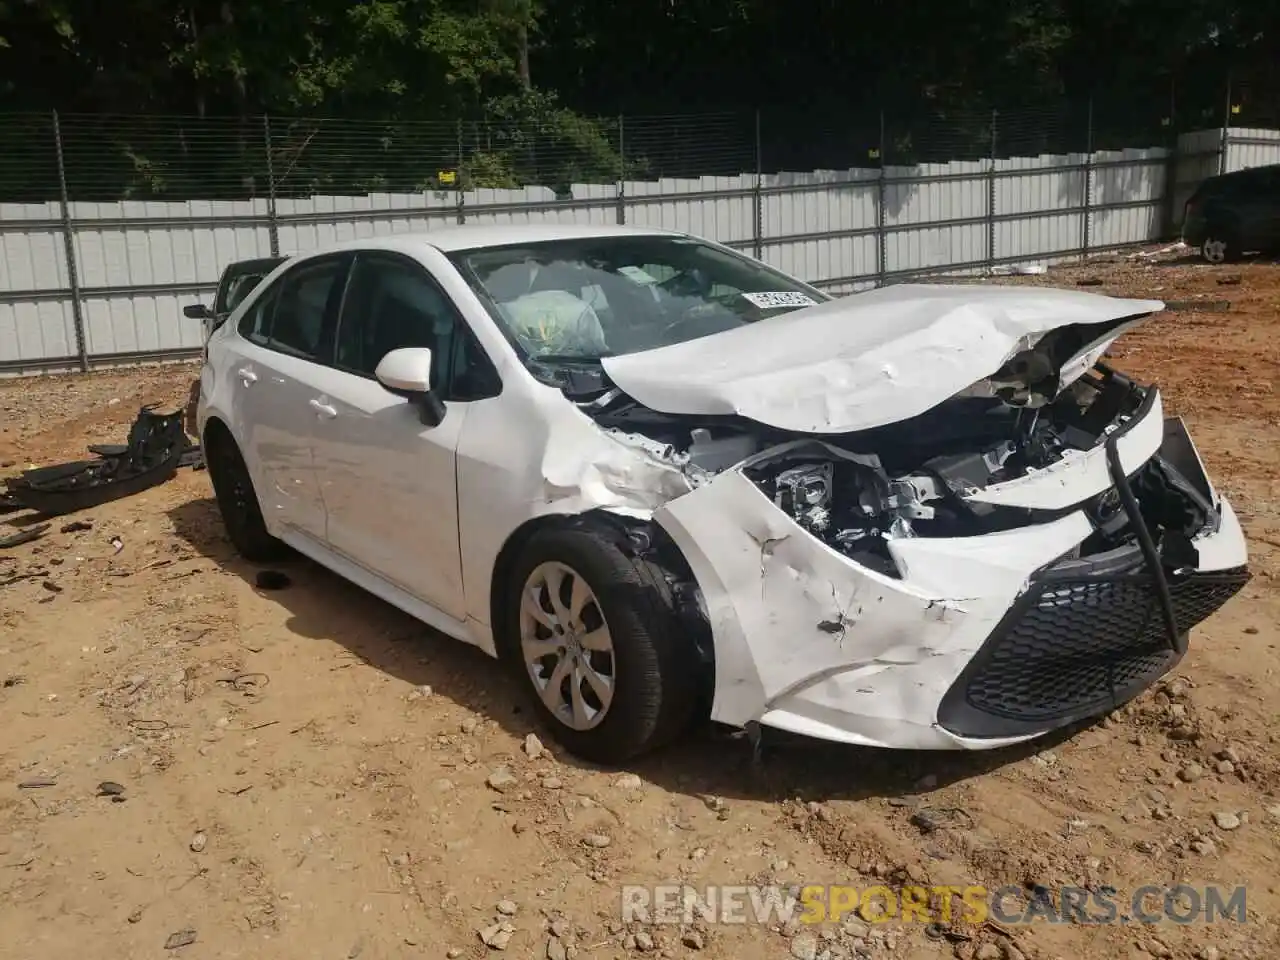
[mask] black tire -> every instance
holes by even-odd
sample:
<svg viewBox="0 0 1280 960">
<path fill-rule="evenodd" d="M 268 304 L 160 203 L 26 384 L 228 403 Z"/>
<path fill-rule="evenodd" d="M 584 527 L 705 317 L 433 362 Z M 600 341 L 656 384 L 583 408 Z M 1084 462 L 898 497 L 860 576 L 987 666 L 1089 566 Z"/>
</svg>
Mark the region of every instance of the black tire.
<svg viewBox="0 0 1280 960">
<path fill-rule="evenodd" d="M 289 550 L 285 544 L 268 533 L 263 518 L 259 502 L 248 469 L 236 444 L 229 435 L 211 437 L 211 449 L 207 449 L 207 465 L 221 515 L 230 540 L 240 555 L 248 561 L 258 563 L 282 559 L 288 556 Z"/>
<path fill-rule="evenodd" d="M 543 530 L 535 534 L 522 551 L 503 590 L 500 650 L 541 722 L 567 750 L 586 761 L 612 767 L 663 746 L 688 728 L 694 716 L 701 671 L 693 640 L 678 630 L 667 581 L 653 564 L 628 556 L 608 535 L 585 528 Z M 614 681 L 612 701 L 599 724 L 588 730 L 573 729 L 548 708 L 539 696 L 522 651 L 520 633 L 520 609 L 526 581 L 545 562 L 557 562 L 568 566 L 589 585 L 612 638 Z"/>
<path fill-rule="evenodd" d="M 1220 224 L 1214 226 L 1208 233 L 1200 248 L 1200 255 L 1207 263 L 1220 264 L 1233 263 L 1238 261 L 1242 254 L 1237 230 L 1229 224 Z"/>
</svg>

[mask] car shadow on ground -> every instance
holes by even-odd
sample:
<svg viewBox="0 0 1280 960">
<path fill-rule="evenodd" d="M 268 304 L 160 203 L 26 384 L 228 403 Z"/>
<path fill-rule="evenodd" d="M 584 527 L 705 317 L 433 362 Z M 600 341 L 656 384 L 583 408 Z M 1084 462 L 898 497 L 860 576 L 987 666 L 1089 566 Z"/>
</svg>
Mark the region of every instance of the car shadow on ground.
<svg viewBox="0 0 1280 960">
<path fill-rule="evenodd" d="M 566 754 L 536 721 L 514 679 L 484 652 L 443 635 L 300 555 L 268 568 L 286 573 L 291 584 L 283 589 L 263 590 L 256 587 L 256 576 L 265 568 L 240 560 L 226 537 L 214 499 L 186 501 L 168 512 L 177 536 L 202 555 L 240 577 L 289 613 L 287 628 L 301 638 L 332 641 L 369 666 L 416 687 L 429 686 L 433 693 L 496 723 L 519 740 L 534 732 L 563 764 L 586 771 L 600 769 Z M 701 722 L 678 743 L 628 764 L 626 769 L 667 790 L 692 796 L 747 800 L 848 800 L 907 796 L 978 776 L 1051 748 L 1078 733 L 1081 727 L 1060 731 L 1034 743 L 988 751 L 894 751 L 848 746 L 766 731 L 758 751 L 742 732 Z"/>
</svg>

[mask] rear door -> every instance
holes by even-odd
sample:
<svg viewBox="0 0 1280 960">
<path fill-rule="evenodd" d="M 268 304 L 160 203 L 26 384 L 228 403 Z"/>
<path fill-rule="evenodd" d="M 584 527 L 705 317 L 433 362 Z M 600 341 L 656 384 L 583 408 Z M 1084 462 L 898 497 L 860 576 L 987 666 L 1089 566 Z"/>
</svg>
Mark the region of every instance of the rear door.
<svg viewBox="0 0 1280 960">
<path fill-rule="evenodd" d="M 312 401 L 332 349 L 323 334 L 331 325 L 340 302 L 351 257 L 343 254 L 304 260 L 276 279 L 241 318 L 236 342 L 240 354 L 232 374 L 238 395 L 234 406 L 240 418 L 237 431 L 246 446 L 245 452 L 264 513 L 277 534 L 296 530 L 323 542 L 325 535 L 325 510 L 313 464 L 312 445 L 318 414 Z"/>
</svg>

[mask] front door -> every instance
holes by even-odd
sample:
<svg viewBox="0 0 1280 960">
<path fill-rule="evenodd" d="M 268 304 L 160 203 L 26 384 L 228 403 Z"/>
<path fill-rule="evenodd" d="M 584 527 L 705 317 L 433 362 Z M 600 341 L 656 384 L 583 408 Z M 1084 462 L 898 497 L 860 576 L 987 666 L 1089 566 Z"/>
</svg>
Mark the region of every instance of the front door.
<svg viewBox="0 0 1280 960">
<path fill-rule="evenodd" d="M 452 360 L 466 334 L 464 321 L 424 266 L 408 258 L 385 252 L 359 253 L 356 258 L 335 334 L 334 361 L 313 399 L 324 409 L 313 446 L 322 497 L 326 505 L 328 538 L 331 548 L 457 620 L 465 617 L 460 558 L 456 480 L 456 450 L 469 404 L 451 389 L 456 378 Z M 433 428 L 422 424 L 417 405 L 387 391 L 373 375 L 384 354 L 401 347 L 427 347 L 433 351 L 433 387 L 447 405 L 444 419 Z"/>
</svg>

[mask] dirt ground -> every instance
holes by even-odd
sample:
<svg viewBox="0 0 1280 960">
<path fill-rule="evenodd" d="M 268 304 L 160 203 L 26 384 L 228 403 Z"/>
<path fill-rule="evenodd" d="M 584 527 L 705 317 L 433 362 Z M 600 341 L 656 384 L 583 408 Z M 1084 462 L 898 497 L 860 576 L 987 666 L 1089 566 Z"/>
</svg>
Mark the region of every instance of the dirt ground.
<svg viewBox="0 0 1280 960">
<path fill-rule="evenodd" d="M 862 957 L 1101 960 L 1156 957 L 1274 960 L 1278 956 L 1280 624 L 1280 266 L 1209 267 L 1169 258 L 1115 259 L 1013 281 L 1068 286 L 1097 277 L 1096 291 L 1168 299 L 1230 300 L 1228 312 L 1172 312 L 1116 346 L 1117 367 L 1160 384 L 1247 527 L 1256 579 L 1193 635 L 1191 652 L 1173 677 L 1109 719 L 1046 745 L 977 755 L 890 754 L 805 742 L 776 745 L 755 761 L 746 741 L 711 728 L 625 772 L 598 772 L 526 737 L 535 732 L 511 687 L 482 654 L 433 634 L 396 610 L 301 559 L 282 566 L 292 585 L 264 591 L 224 537 L 206 472 L 184 470 L 169 484 L 81 516 L 56 519 L 44 538 L 0 553 L 0 958 L 387 958 L 607 958 L 640 955 L 746 960 Z M 821 927 L 715 924 L 623 926 L 620 886 L 680 882 L 695 885 L 928 883 L 1114 887 L 1122 903 L 1143 884 L 1247 885 L 1248 923 L 961 925 L 849 921 Z M 121 442 L 140 403 L 182 404 L 196 368 L 179 366 L 0 382 L 0 475 L 81 456 L 87 442 Z M 17 513 L 0 521 L 0 537 L 36 520 Z M 121 797 L 97 795 L 104 780 L 123 788 Z"/>
</svg>

